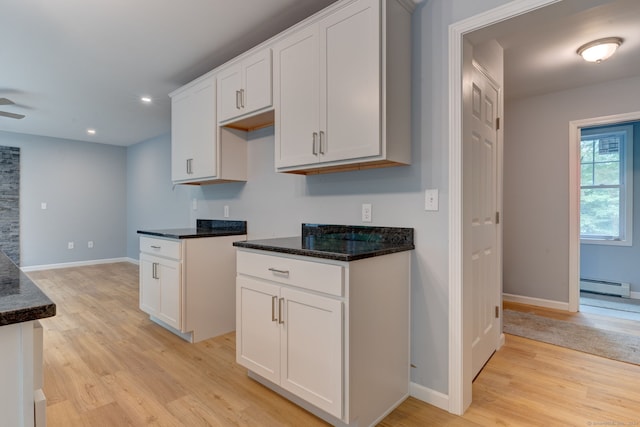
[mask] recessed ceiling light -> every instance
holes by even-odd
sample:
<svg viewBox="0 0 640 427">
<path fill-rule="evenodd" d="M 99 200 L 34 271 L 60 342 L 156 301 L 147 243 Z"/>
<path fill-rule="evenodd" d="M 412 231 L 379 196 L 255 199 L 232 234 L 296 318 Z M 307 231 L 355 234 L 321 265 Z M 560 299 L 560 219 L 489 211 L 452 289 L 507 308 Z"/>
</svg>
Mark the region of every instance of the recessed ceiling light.
<svg viewBox="0 0 640 427">
<path fill-rule="evenodd" d="M 599 63 L 611 57 L 616 51 L 618 47 L 622 44 L 623 40 L 618 37 L 609 37 L 590 42 L 580 47 L 577 51 L 578 54 L 582 56 L 585 61 Z"/>
<path fill-rule="evenodd" d="M 94 129 L 87 129 L 87 134 L 94 135 L 96 134 L 96 130 Z"/>
<path fill-rule="evenodd" d="M 143 96 L 140 98 L 141 102 L 148 104 L 152 102 L 152 98 L 149 96 Z"/>
</svg>

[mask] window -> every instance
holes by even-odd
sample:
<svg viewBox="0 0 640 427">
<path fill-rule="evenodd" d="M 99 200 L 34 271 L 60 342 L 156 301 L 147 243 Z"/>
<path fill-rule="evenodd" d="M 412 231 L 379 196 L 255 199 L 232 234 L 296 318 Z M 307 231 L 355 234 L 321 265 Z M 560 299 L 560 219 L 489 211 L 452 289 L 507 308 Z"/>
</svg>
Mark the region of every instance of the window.
<svg viewBox="0 0 640 427">
<path fill-rule="evenodd" d="M 581 129 L 581 183 L 580 206 L 580 223 L 581 243 L 620 245 L 631 245 L 632 229 L 632 197 L 633 167 L 632 163 L 633 129 L 632 125 L 615 125 L 615 126 Z"/>
</svg>

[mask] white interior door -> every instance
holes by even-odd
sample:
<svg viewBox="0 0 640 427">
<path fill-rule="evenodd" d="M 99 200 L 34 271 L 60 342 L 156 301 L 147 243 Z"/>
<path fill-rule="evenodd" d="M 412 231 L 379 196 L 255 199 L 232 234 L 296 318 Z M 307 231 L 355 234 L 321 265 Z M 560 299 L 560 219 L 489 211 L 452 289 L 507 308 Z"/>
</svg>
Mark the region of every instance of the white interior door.
<svg viewBox="0 0 640 427">
<path fill-rule="evenodd" d="M 465 166 L 465 173 L 470 174 L 468 181 L 470 188 L 464 193 L 471 195 L 465 200 L 470 202 L 471 215 L 466 217 L 471 221 L 467 225 L 470 232 L 470 261 L 471 301 L 473 321 L 472 338 L 472 368 L 474 378 L 497 348 L 500 334 L 500 322 L 498 317 L 500 310 L 500 288 L 498 267 L 497 190 L 498 146 L 497 114 L 498 110 L 498 90 L 481 71 L 473 66 L 471 89 L 469 131 L 465 133 L 466 141 L 464 149 L 470 151 L 470 165 Z"/>
</svg>

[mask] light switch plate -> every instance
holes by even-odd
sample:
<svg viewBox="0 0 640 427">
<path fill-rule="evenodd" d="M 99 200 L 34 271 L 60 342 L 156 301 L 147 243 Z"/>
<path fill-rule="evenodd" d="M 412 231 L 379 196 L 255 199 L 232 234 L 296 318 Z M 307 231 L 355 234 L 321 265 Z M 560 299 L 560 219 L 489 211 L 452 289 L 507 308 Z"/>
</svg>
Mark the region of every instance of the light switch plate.
<svg viewBox="0 0 640 427">
<path fill-rule="evenodd" d="M 425 192 L 425 211 L 439 211 L 439 193 L 438 189 L 426 189 Z"/>
</svg>

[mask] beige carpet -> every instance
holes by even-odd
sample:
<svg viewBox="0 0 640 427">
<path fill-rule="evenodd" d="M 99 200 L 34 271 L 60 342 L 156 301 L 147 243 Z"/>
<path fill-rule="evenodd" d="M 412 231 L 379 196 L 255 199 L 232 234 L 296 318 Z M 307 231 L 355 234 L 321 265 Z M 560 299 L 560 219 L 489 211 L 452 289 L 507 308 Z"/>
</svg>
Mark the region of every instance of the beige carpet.
<svg viewBox="0 0 640 427">
<path fill-rule="evenodd" d="M 532 314 L 504 309 L 504 332 L 510 334 L 548 343 L 612 359 L 640 365 L 640 337 L 614 332 L 543 317 Z"/>
</svg>

